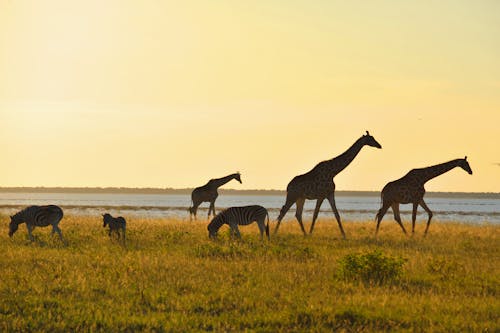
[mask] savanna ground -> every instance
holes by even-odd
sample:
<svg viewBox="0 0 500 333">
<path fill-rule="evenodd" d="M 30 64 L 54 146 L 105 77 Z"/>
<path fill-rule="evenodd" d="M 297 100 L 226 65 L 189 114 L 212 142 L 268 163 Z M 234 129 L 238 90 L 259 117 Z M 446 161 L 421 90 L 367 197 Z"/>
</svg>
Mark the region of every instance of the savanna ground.
<svg viewBox="0 0 500 333">
<path fill-rule="evenodd" d="M 207 240 L 206 221 L 195 222 L 161 219 L 128 219 L 128 244 L 124 247 L 109 239 L 98 217 L 66 216 L 60 224 L 69 245 L 64 247 L 57 237 L 51 237 L 49 228 L 35 229 L 36 242 L 29 242 L 24 224 L 11 240 L 7 235 L 8 216 L 0 216 L 0 332 L 48 331 L 52 332 L 91 331 L 95 332 L 126 331 L 256 331 L 260 332 L 385 331 L 500 332 L 500 314 L 500 227 L 491 225 L 473 226 L 456 223 L 432 223 L 429 236 L 423 239 L 423 224 L 419 223 L 415 237 L 405 237 L 395 222 L 383 221 L 378 240 L 373 236 L 374 222 L 344 222 L 347 240 L 341 240 L 336 222 L 320 219 L 312 237 L 303 237 L 296 222 L 283 223 L 277 236 L 272 237 L 271 242 L 260 242 L 256 225 L 241 228 L 243 240 L 229 240 L 227 227 L 222 227 L 218 242 Z M 367 253 L 383 260 L 367 274 L 363 271 L 370 263 L 359 261 L 357 269 L 345 264 L 348 256 L 359 259 Z"/>
</svg>

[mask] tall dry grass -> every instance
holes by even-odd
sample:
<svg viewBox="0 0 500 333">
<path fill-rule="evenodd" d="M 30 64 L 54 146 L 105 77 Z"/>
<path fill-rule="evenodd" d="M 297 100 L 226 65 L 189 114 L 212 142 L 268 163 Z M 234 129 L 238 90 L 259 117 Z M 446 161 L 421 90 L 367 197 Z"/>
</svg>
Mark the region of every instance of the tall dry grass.
<svg viewBox="0 0 500 333">
<path fill-rule="evenodd" d="M 434 222 L 427 237 L 422 237 L 424 227 L 420 224 L 414 237 L 404 236 L 394 222 L 384 222 L 378 238 L 373 237 L 374 222 L 344 222 L 347 240 L 341 240 L 337 224 L 329 220 L 320 220 L 313 236 L 303 238 L 295 221 L 286 221 L 270 242 L 260 242 L 256 226 L 242 227 L 242 241 L 231 241 L 223 228 L 218 243 L 208 240 L 205 222 L 191 222 L 161 219 L 128 219 L 127 247 L 109 239 L 98 217 L 66 216 L 60 224 L 69 245 L 65 246 L 46 229 L 35 229 L 36 242 L 28 242 L 24 226 L 10 240 L 7 235 L 8 217 L 0 216 L 0 231 L 0 331 L 46 331 L 57 332 L 80 331 L 257 331 L 262 332 L 319 331 L 500 331 L 500 304 L 499 297 L 500 256 L 499 227 L 493 225 L 473 226 L 456 223 Z M 404 261 L 400 276 L 375 283 L 340 273 L 342 258 L 370 253 L 378 251 L 388 258 Z M 387 269 L 383 264 L 374 269 Z"/>
</svg>

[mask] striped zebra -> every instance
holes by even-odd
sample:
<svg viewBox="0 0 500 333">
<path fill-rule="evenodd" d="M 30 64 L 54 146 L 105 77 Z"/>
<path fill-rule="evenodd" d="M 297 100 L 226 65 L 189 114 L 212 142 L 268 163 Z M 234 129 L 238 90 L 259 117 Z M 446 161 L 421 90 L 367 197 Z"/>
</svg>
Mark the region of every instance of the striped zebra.
<svg viewBox="0 0 500 333">
<path fill-rule="evenodd" d="M 216 215 L 209 224 L 207 228 L 209 232 L 209 237 L 213 239 L 217 239 L 217 232 L 224 224 L 228 224 L 231 229 L 231 236 L 235 235 L 236 237 L 241 238 L 240 231 L 239 233 L 238 225 L 248 225 L 256 221 L 260 231 L 261 239 L 263 239 L 264 230 L 269 240 L 269 216 L 267 211 L 264 207 L 257 205 L 251 205 L 253 206 L 232 207 L 225 210 Z M 267 215 L 267 225 L 265 221 Z"/>
<path fill-rule="evenodd" d="M 118 239 L 120 239 L 122 234 L 123 242 L 125 242 L 126 235 L 125 237 L 126 227 L 126 220 L 122 217 L 121 216 L 117 217 L 116 218 L 107 213 L 106 213 L 102 215 L 103 217 L 103 227 L 109 226 L 109 229 L 108 234 L 111 238 L 112 232 L 113 232 L 117 233 Z"/>
<path fill-rule="evenodd" d="M 45 227 L 51 225 L 52 227 L 52 234 L 57 233 L 62 241 L 66 243 L 63 238 L 61 230 L 58 226 L 59 223 L 63 217 L 63 212 L 61 208 L 55 205 L 49 205 L 45 206 L 30 206 L 18 212 L 11 217 L 11 221 L 9 225 L 9 235 L 11 238 L 18 229 L 19 224 L 26 223 L 29 237 L 32 242 L 34 239 L 32 232 L 35 227 Z"/>
</svg>

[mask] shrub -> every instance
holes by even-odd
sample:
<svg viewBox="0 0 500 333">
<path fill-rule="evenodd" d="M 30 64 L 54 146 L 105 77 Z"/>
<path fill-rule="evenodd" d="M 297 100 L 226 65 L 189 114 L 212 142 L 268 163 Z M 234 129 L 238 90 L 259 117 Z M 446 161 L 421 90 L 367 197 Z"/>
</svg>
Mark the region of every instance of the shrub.
<svg viewBox="0 0 500 333">
<path fill-rule="evenodd" d="M 337 272 L 340 277 L 347 280 L 361 281 L 370 284 L 382 284 L 386 282 L 391 282 L 396 280 L 403 274 L 403 266 L 406 261 L 404 258 L 386 255 L 380 250 L 376 250 L 366 253 L 360 253 L 350 254 L 345 256 L 338 261 L 339 267 Z"/>
</svg>

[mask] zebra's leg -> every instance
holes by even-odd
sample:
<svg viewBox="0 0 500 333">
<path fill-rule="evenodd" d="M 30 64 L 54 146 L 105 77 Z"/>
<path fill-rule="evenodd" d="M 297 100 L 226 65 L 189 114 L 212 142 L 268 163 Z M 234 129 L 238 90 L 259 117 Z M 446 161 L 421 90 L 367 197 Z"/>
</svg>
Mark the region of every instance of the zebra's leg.
<svg viewBox="0 0 500 333">
<path fill-rule="evenodd" d="M 229 224 L 231 230 L 231 234 L 239 239 L 241 239 L 241 235 L 239 231 L 238 225 L 236 223 L 233 223 Z"/>
<path fill-rule="evenodd" d="M 64 238 L 63 238 L 61 229 L 56 225 L 53 225 L 53 231 L 57 232 L 61 241 L 65 244 L 67 244 L 67 243 Z"/>
<path fill-rule="evenodd" d="M 291 199 L 291 195 L 287 195 L 287 197 L 285 205 L 281 208 L 280 213 L 277 220 L 277 224 L 274 231 L 274 234 L 276 234 L 279 228 L 281 222 L 284 217 L 290 208 L 295 202 L 295 200 Z"/>
<path fill-rule="evenodd" d="M 420 202 L 420 204 L 428 214 L 428 219 L 426 227 L 424 234 L 424 236 L 426 236 L 428 231 L 433 214 L 432 212 L 423 200 L 423 198 Z"/>
<path fill-rule="evenodd" d="M 302 218 L 303 207 L 305 202 L 305 198 L 301 198 L 297 200 L 296 205 L 297 208 L 296 213 L 295 215 L 298 221 L 302 231 L 305 236 L 307 234 L 303 225 Z"/>
<path fill-rule="evenodd" d="M 313 216 L 312 223 L 310 228 L 310 232 L 308 233 L 312 234 L 315 223 L 318 216 L 321 205 L 324 199 L 325 198 L 322 198 L 317 200 L 315 210 Z"/>
<path fill-rule="evenodd" d="M 264 233 L 266 228 L 265 223 L 265 217 L 264 217 L 261 219 L 257 220 L 257 223 L 259 228 L 261 241 L 262 241 L 264 237 Z"/>
<path fill-rule="evenodd" d="M 340 216 L 336 207 L 334 196 L 334 194 L 332 193 L 328 196 L 328 200 L 331 206 L 331 207 L 336 219 L 340 230 L 343 238 L 345 239 L 345 233 L 343 229 L 341 221 Z"/>
<path fill-rule="evenodd" d="M 393 203 L 392 206 L 393 211 L 394 215 L 394 217 L 396 221 L 401 227 L 404 234 L 408 234 L 407 233 L 401 220 L 399 208 L 399 203 Z"/>
<path fill-rule="evenodd" d="M 34 228 L 34 226 L 30 224 L 26 223 L 28 234 L 30 241 L 34 241 L 34 236 L 33 238 L 32 232 Z"/>
</svg>

